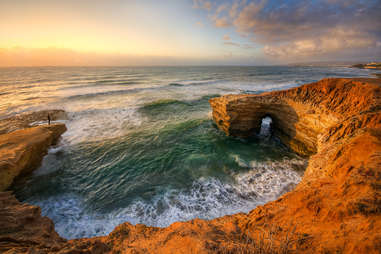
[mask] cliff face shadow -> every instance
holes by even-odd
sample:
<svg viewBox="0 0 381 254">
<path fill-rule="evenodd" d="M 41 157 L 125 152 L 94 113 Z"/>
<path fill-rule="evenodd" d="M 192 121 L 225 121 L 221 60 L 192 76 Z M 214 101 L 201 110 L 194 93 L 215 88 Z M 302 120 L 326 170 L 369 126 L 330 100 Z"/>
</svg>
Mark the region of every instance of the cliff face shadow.
<svg viewBox="0 0 381 254">
<path fill-rule="evenodd" d="M 269 117 L 272 119 L 271 129 L 272 127 L 272 135 L 279 139 L 282 143 L 300 155 L 307 156 L 314 153 L 315 148 L 308 144 L 305 144 L 300 138 L 297 131 L 302 131 L 298 127 L 300 119 L 297 113 L 294 108 L 287 104 L 271 104 L 273 105 L 262 104 L 260 108 L 255 114 L 256 115 L 254 125 L 254 132 L 258 134 L 261 127 L 262 118 Z"/>
<path fill-rule="evenodd" d="M 299 115 L 293 107 L 285 102 L 276 103 L 257 101 L 257 97 L 253 97 L 253 99 L 247 101 L 246 105 L 242 104 L 241 109 L 238 109 L 238 113 L 234 119 L 230 122 L 229 135 L 241 137 L 249 137 L 259 134 L 261 127 L 262 119 L 269 117 L 272 119 L 271 129 L 272 127 L 272 135 L 279 139 L 282 143 L 300 155 L 307 156 L 316 153 L 316 133 L 310 129 L 304 127 Z"/>
</svg>

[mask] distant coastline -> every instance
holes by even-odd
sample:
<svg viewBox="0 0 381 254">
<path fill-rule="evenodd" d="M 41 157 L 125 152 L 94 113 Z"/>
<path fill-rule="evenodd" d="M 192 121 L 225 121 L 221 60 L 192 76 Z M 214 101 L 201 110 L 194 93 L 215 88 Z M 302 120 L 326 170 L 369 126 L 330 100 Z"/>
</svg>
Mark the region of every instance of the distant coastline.
<svg viewBox="0 0 381 254">
<path fill-rule="evenodd" d="M 381 62 L 370 62 L 372 63 L 362 64 L 356 64 L 352 66 L 352 67 L 364 69 L 370 69 L 381 70 Z M 379 77 L 378 74 L 377 76 Z"/>
</svg>

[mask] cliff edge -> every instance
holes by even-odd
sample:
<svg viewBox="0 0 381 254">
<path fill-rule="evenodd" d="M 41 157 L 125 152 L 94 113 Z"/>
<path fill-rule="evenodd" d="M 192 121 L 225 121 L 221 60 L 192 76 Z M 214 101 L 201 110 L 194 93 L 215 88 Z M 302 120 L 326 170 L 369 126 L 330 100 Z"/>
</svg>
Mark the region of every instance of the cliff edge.
<svg viewBox="0 0 381 254">
<path fill-rule="evenodd" d="M 247 214 L 241 213 L 210 220 L 197 219 L 186 222 L 177 222 L 165 228 L 149 227 L 141 224 L 135 225 L 124 223 L 118 226 L 108 236 L 85 239 L 70 240 L 60 244 L 59 248 L 40 248 L 39 252 L 78 253 L 380 253 L 381 241 L 381 79 L 324 79 L 318 82 L 287 90 L 271 92 L 257 95 L 229 95 L 211 99 L 210 103 L 213 110 L 213 118 L 219 128 L 229 135 L 244 138 L 259 132 L 261 120 L 264 116 L 272 116 L 274 134 L 280 138 L 283 143 L 301 155 L 309 156 L 309 163 L 302 180 L 293 191 L 285 194 L 276 200 L 256 208 Z"/>
<path fill-rule="evenodd" d="M 228 135 L 242 137 L 247 137 L 259 132 L 262 118 L 269 115 L 272 119 L 274 135 L 280 138 L 282 142 L 301 155 L 311 155 L 317 153 L 326 142 L 347 138 L 349 132 L 338 132 L 338 130 L 352 126 L 351 131 L 355 131 L 364 127 L 377 127 L 378 122 L 380 102 L 379 85 L 380 79 L 340 79 L 330 78 L 314 83 L 287 90 L 265 93 L 258 95 L 229 95 L 209 100 L 213 110 L 213 118 L 219 128 Z M 371 126 L 367 121 L 373 121 Z"/>
<path fill-rule="evenodd" d="M 24 119 L 19 116 L 6 119 L 1 126 L 8 127 L 3 129 L 6 134 L 0 135 L 0 253 L 38 253 L 59 250 L 65 240 L 55 232 L 53 223 L 49 218 L 41 216 L 41 210 L 39 207 L 21 203 L 14 197 L 10 191 L 6 191 L 12 184 L 16 178 L 29 174 L 39 166 L 49 147 L 57 143 L 61 134 L 66 131 L 65 125 L 61 123 L 31 127 L 24 125 L 36 118 L 36 114 L 28 114 L 28 119 Z M 22 126 L 17 124 L 13 125 L 3 124 L 6 123 L 17 123 L 24 122 Z M 25 129 L 17 129 L 23 127 L 30 127 Z"/>
<path fill-rule="evenodd" d="M 47 152 L 49 147 L 57 142 L 62 133 L 66 131 L 66 125 L 58 123 L 59 124 L 45 125 L 19 130 L 6 134 L 0 135 L 0 191 L 6 190 L 13 182 L 16 177 L 30 173 L 40 165 L 43 157 Z"/>
<path fill-rule="evenodd" d="M 381 128 L 381 79 L 335 79 L 331 78 L 288 90 L 271 92 L 258 95 L 229 95 L 211 99 L 210 103 L 213 110 L 213 118 L 219 128 L 229 135 L 240 137 L 247 137 L 259 131 L 261 120 L 264 116 L 272 116 L 274 133 L 281 141 L 299 154 L 309 156 L 309 163 L 302 180 L 293 191 L 285 194 L 276 200 L 256 208 L 246 215 L 242 213 L 223 217 L 208 221 L 196 219 L 188 222 L 177 222 L 166 228 L 149 227 L 139 224 L 135 226 L 128 223 L 123 223 L 107 236 L 93 239 L 81 239 L 69 241 L 66 247 L 72 250 L 85 243 L 91 246 L 92 241 L 99 241 L 105 244 L 110 252 L 127 253 L 378 253 L 381 248 Z"/>
</svg>

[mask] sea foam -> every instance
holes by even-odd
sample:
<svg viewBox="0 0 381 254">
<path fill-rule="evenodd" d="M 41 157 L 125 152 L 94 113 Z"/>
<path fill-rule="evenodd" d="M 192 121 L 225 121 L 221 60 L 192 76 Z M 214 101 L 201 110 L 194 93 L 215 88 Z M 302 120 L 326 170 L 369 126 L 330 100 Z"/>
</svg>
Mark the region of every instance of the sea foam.
<svg viewBox="0 0 381 254">
<path fill-rule="evenodd" d="M 80 196 L 68 193 L 51 197 L 41 200 L 26 200 L 32 203 L 38 205 L 42 208 L 42 214 L 54 220 L 56 230 L 60 235 L 68 239 L 106 235 L 112 231 L 114 227 L 124 222 L 128 222 L 134 224 L 141 223 L 151 226 L 165 227 L 176 221 L 186 221 L 196 218 L 211 219 L 225 215 L 241 212 L 248 212 L 257 206 L 275 199 L 284 193 L 291 190 L 300 180 L 302 174 L 295 169 L 295 165 L 305 165 L 305 160 L 290 159 L 277 162 L 249 162 L 250 170 L 240 173 L 231 174 L 231 181 L 222 181 L 213 177 L 203 177 L 193 182 L 189 190 L 168 189 L 164 194 L 156 195 L 150 200 L 137 199 L 126 207 L 120 208 L 107 213 L 96 213 L 87 207 Z"/>
</svg>

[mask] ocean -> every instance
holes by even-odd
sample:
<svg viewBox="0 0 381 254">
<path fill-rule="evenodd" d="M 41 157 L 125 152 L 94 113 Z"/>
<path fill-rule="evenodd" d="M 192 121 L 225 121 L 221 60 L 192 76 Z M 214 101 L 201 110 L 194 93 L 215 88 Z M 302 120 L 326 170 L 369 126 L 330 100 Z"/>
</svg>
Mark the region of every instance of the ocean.
<svg viewBox="0 0 381 254">
<path fill-rule="evenodd" d="M 176 221 L 184 221 L 196 218 L 210 219 L 229 214 L 245 212 L 274 199 L 293 188 L 301 179 L 306 161 L 288 150 L 275 139 L 256 136 L 247 140 L 229 137 L 216 128 L 211 118 L 210 98 L 226 94 L 256 93 L 290 88 L 329 77 L 369 77 L 372 71 L 342 67 L 300 67 L 282 66 L 260 67 L 60 67 L 0 68 L 0 119 L 19 113 L 47 109 L 63 109 L 69 114 L 69 120 L 63 120 L 68 129 L 57 146 L 50 149 L 41 166 L 21 184 L 17 184 L 12 188 L 18 199 L 41 207 L 42 214 L 52 219 L 59 234 L 67 239 L 105 235 L 109 233 L 120 223 L 127 222 L 134 224 L 141 223 L 152 226 L 165 227 Z"/>
</svg>

